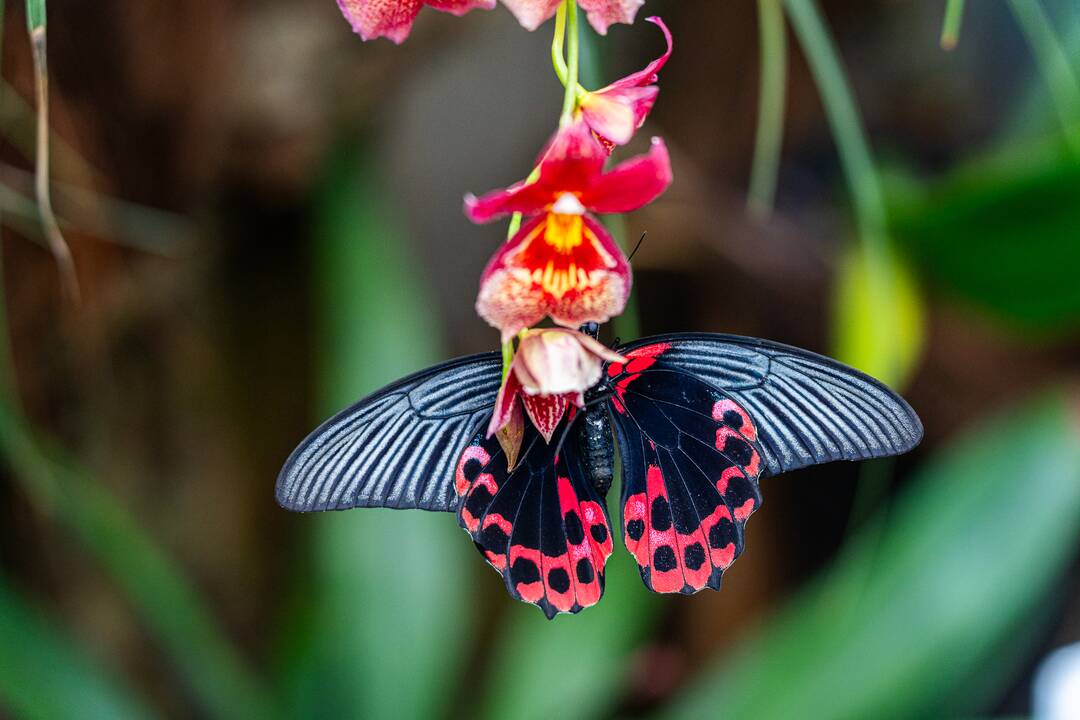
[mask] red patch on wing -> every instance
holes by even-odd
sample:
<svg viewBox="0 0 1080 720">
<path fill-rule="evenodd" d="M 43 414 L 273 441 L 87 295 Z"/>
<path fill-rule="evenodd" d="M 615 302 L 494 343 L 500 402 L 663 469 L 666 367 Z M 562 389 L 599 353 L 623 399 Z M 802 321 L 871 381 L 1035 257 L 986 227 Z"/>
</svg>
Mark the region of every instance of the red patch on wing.
<svg viewBox="0 0 1080 720">
<path fill-rule="evenodd" d="M 514 583 L 514 589 L 523 600 L 532 603 L 538 603 L 544 596 L 544 586 L 541 568 L 541 554 L 538 549 L 530 548 L 520 545 L 512 545 L 510 549 L 510 566 L 519 567 L 518 562 L 529 563 L 536 569 L 534 580 L 532 573 L 528 581 L 518 581 Z"/>
<path fill-rule="evenodd" d="M 715 403 L 712 412 L 713 419 L 726 425 L 737 431 L 748 440 L 752 442 L 757 440 L 757 430 L 747 411 L 731 399 L 723 399 Z M 729 421 L 738 418 L 738 423 Z"/>
<path fill-rule="evenodd" d="M 655 343 L 628 352 L 624 354 L 629 359 L 627 363 L 611 363 L 608 367 L 608 377 L 613 379 L 621 375 L 626 375 L 615 382 L 615 389 L 616 395 L 612 399 L 616 411 L 625 414 L 624 397 L 628 386 L 639 377 L 641 373 L 651 367 L 661 355 L 672 347 L 670 343 Z"/>
<path fill-rule="evenodd" d="M 465 496 L 470 487 L 471 483 L 466 476 L 465 470 L 467 463 L 471 460 L 477 460 L 481 465 L 481 467 L 486 466 L 490 460 L 489 454 L 485 451 L 483 447 L 478 445 L 470 445 L 463 452 L 459 460 L 455 473 L 455 490 L 459 496 Z"/>
<path fill-rule="evenodd" d="M 734 562 L 736 547 L 734 540 L 735 529 L 732 520 L 732 516 L 727 506 L 720 504 L 712 514 L 703 520 L 701 528 L 703 535 L 708 541 L 710 559 L 715 568 L 726 569 Z"/>
<path fill-rule="evenodd" d="M 596 604 L 602 595 L 601 577 L 612 549 L 611 538 L 608 530 L 606 518 L 598 504 L 592 501 L 580 501 L 570 481 L 564 477 L 558 477 L 558 497 L 566 531 L 569 560 L 568 570 L 577 604 L 586 607 Z"/>
<path fill-rule="evenodd" d="M 499 527 L 506 536 L 510 538 L 512 531 L 512 523 L 501 515 L 496 513 L 490 513 L 483 519 L 483 530 L 493 526 Z M 507 570 L 507 558 L 505 553 L 498 553 L 492 550 L 484 548 L 482 551 L 488 562 L 501 572 Z"/>
</svg>

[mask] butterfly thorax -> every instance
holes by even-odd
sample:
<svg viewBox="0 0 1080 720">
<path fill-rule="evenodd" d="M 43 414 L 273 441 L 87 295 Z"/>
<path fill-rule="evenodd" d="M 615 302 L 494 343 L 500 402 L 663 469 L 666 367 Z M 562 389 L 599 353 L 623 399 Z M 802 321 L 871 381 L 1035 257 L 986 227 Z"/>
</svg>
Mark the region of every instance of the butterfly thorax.
<svg viewBox="0 0 1080 720">
<path fill-rule="evenodd" d="M 575 428 L 577 448 L 589 480 L 601 498 L 605 498 L 613 482 L 614 470 L 614 443 L 606 409 L 602 405 L 598 404 L 585 409 Z"/>
</svg>

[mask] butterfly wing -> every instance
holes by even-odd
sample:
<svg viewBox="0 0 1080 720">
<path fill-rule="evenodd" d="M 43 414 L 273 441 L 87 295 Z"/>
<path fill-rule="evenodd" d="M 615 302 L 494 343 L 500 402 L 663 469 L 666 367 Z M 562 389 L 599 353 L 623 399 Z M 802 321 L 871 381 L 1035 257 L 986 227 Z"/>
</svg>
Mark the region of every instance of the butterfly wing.
<svg viewBox="0 0 1080 720">
<path fill-rule="evenodd" d="M 501 574 L 512 597 L 539 606 L 550 619 L 559 613 L 575 613 L 598 602 L 604 589 L 604 569 L 612 548 L 610 525 L 603 503 L 589 483 L 571 442 L 566 444 L 556 459 L 554 443 L 549 445 L 527 422 L 518 466 L 508 472 L 506 458 L 496 439 L 487 439 L 482 431 L 462 453 L 455 474 L 455 488 L 460 498 L 459 523 L 471 536 L 484 558 Z"/>
<path fill-rule="evenodd" d="M 279 475 L 276 488 L 277 502 L 286 509 L 305 512 L 370 507 L 413 508 L 440 511 L 457 511 L 458 497 L 454 490 L 454 471 L 461 451 L 491 415 L 501 378 L 501 356 L 496 352 L 449 361 L 407 377 L 354 404 L 320 426 L 292 452 Z"/>
<path fill-rule="evenodd" d="M 861 460 L 900 454 L 911 450 L 921 441 L 923 430 L 920 420 L 906 401 L 879 381 L 830 358 L 801 349 L 760 339 L 728 335 L 696 333 L 661 336 L 636 341 L 617 349 L 626 356 L 653 356 L 663 365 L 707 382 L 744 408 L 758 429 L 764 476 L 776 475 L 811 465 L 840 460 Z M 623 377 L 624 385 L 632 381 Z"/>
<path fill-rule="evenodd" d="M 905 401 L 876 380 L 825 357 L 763 340 L 717 335 L 693 334 L 651 338 L 618 348 L 629 362 L 609 365 L 606 371 L 615 393 L 610 404 L 618 435 L 623 466 L 622 520 L 625 543 L 637 560 L 646 585 L 655 591 L 692 593 L 707 587 L 718 589 L 723 572 L 742 551 L 745 521 L 761 502 L 758 478 L 832 460 L 857 460 L 909 451 L 922 437 L 921 423 Z"/>
</svg>

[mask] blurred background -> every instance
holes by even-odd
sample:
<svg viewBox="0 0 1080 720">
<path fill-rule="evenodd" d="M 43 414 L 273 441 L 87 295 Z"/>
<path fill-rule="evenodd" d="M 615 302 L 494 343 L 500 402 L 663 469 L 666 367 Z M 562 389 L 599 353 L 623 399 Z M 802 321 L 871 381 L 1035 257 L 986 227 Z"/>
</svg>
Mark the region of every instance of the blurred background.
<svg viewBox="0 0 1080 720">
<path fill-rule="evenodd" d="M 322 418 L 397 377 L 451 356 L 496 349 L 498 338 L 472 311 L 479 274 L 506 226 L 472 227 L 461 213 L 462 196 L 521 179 L 557 121 L 562 91 L 549 65 L 550 23 L 530 35 L 503 8 L 458 19 L 426 9 L 403 47 L 356 38 L 331 0 L 53 1 L 48 25 L 53 204 L 76 263 L 82 300 L 66 300 L 34 197 L 35 73 L 23 4 L 6 4 L 0 125 L 4 337 L 0 345 L 0 715 L 12 717 L 704 718 L 1080 717 L 1059 709 L 1080 696 L 1076 652 L 1056 655 L 1056 674 L 1039 673 L 1044 657 L 1080 640 L 1080 12 L 1074 0 L 984 0 L 966 5 L 954 50 L 942 49 L 944 0 L 648 0 L 641 15 L 662 14 L 677 42 L 645 135 L 661 134 L 672 148 L 676 183 L 656 204 L 612 223 L 624 242 L 649 233 L 635 259 L 635 301 L 607 337 L 709 330 L 759 336 L 835 355 L 884 379 L 907 396 L 927 428 L 921 448 L 896 460 L 817 467 L 764 481 L 765 506 L 748 525 L 747 549 L 718 592 L 671 598 L 648 594 L 622 548 L 610 559 L 604 602 L 580 615 L 547 622 L 535 608 L 513 602 L 449 515 L 370 510 L 296 517 L 273 503 L 274 478 L 288 453 Z M 641 21 L 598 38 L 586 30 L 584 80 L 593 89 L 640 67 L 663 51 L 660 32 Z"/>
</svg>

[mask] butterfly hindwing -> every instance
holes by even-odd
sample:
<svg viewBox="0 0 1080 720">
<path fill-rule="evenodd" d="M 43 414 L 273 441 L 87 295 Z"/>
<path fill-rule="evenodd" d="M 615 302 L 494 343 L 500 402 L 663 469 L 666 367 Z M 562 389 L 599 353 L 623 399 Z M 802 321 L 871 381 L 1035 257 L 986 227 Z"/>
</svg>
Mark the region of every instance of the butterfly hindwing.
<svg viewBox="0 0 1080 720">
<path fill-rule="evenodd" d="M 722 575 L 742 550 L 744 522 L 762 501 L 756 482 L 761 468 L 761 456 L 756 444 L 757 430 L 744 409 L 713 386 L 689 374 L 667 368 L 658 359 L 665 348 L 660 344 L 625 352 L 629 362 L 608 366 L 608 375 L 615 393 L 610 403 L 620 442 L 623 469 L 622 522 L 626 545 L 636 559 L 647 587 L 658 592 L 694 593 L 708 586 L 718 590 Z"/>
<path fill-rule="evenodd" d="M 517 466 L 508 472 L 505 456 L 497 440 L 479 433 L 461 455 L 455 475 L 455 488 L 460 498 L 458 519 L 487 561 L 502 575 L 512 597 L 539 606 L 549 618 L 559 613 L 575 613 L 598 602 L 603 592 L 605 564 L 612 550 L 610 526 L 604 506 L 589 483 L 578 458 L 568 442 L 557 459 L 554 444 L 550 445 L 530 425 L 526 429 Z"/>
</svg>

